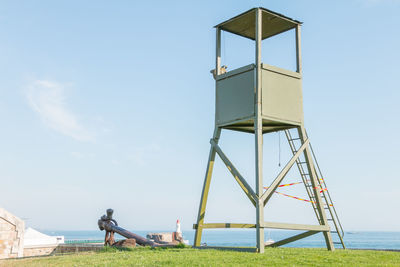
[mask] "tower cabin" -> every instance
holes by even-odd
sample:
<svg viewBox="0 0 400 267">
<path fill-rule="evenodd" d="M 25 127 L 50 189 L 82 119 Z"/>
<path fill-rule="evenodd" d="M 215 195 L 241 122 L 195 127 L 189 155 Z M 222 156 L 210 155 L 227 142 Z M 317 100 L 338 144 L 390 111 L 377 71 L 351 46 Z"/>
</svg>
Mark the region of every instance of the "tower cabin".
<svg viewBox="0 0 400 267">
<path fill-rule="evenodd" d="M 303 122 L 301 59 L 300 50 L 300 22 L 264 8 L 254 8 L 215 26 L 217 30 L 216 47 L 216 126 L 220 128 L 251 133 L 255 133 L 256 101 L 257 84 L 259 83 L 261 96 L 260 95 L 261 106 L 262 132 L 265 133 L 288 129 L 301 126 Z M 261 63 L 261 41 L 290 30 L 296 30 L 296 71 L 292 71 Z M 221 30 L 250 39 L 255 41 L 255 63 L 241 67 L 225 73 L 221 71 Z M 256 14 L 257 10 L 261 10 L 261 18 L 260 25 L 257 25 Z M 260 37 L 256 35 L 258 26 L 261 28 Z"/>
</svg>

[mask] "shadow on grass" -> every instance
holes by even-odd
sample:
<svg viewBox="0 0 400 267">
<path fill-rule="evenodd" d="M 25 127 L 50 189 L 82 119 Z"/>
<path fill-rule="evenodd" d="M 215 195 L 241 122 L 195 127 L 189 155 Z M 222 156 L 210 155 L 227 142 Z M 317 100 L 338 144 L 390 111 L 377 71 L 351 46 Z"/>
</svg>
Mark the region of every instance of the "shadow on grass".
<svg viewBox="0 0 400 267">
<path fill-rule="evenodd" d="M 179 249 L 183 249 L 191 247 L 181 243 L 177 245 L 172 247 L 147 247 L 137 246 L 136 248 L 122 247 L 114 247 L 106 246 L 99 251 L 100 252 L 104 253 L 105 252 L 110 252 L 127 251 L 133 251 L 136 249 L 142 249 L 147 248 L 153 250 L 159 250 L 174 249 L 178 248 Z"/>
<path fill-rule="evenodd" d="M 114 247 L 106 246 L 99 251 L 99 252 L 103 253 L 106 252 L 110 252 L 127 251 L 132 251 L 136 248 L 120 247 Z"/>
</svg>

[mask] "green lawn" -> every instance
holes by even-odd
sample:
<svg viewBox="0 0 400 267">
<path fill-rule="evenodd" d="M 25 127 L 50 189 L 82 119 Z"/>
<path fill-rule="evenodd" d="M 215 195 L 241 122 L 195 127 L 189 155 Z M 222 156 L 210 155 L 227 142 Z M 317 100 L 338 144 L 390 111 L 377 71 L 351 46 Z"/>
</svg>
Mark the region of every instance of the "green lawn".
<svg viewBox="0 0 400 267">
<path fill-rule="evenodd" d="M 69 255 L 9 260 L 0 261 L 0 266 L 400 266 L 400 252 L 348 250 L 337 250 L 334 252 L 330 252 L 325 249 L 283 248 L 267 248 L 264 254 L 259 254 L 244 252 L 225 251 L 206 249 L 208 250 L 200 250 L 188 248 L 181 249 L 175 248 L 164 249 L 138 248 L 133 250 L 123 251 L 119 251 L 114 249 L 110 249 L 100 252 L 94 252 Z"/>
</svg>

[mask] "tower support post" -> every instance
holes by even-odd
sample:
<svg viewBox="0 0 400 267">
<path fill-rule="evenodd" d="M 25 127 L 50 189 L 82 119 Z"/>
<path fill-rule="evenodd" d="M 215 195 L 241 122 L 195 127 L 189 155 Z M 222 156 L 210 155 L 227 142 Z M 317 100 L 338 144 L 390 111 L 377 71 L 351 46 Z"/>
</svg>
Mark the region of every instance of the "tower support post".
<svg viewBox="0 0 400 267">
<path fill-rule="evenodd" d="M 312 188 L 315 198 L 314 200 L 318 211 L 319 217 L 319 221 L 320 225 L 324 225 L 329 226 L 324 208 L 324 204 L 322 200 L 320 192 L 321 188 L 320 188 L 317 175 L 315 169 L 310 148 L 308 145 L 304 151 L 305 157 L 310 180 L 311 180 Z M 335 250 L 335 248 L 332 240 L 331 231 L 324 231 L 323 233 L 328 250 Z M 304 126 L 300 126 L 302 127 L 298 127 L 298 132 L 303 144 L 306 140 L 306 134 Z"/>
<path fill-rule="evenodd" d="M 296 72 L 299 72 L 297 73 L 302 74 L 302 67 L 301 60 L 302 62 L 301 53 L 301 25 L 297 25 L 295 30 L 296 36 Z"/>
<path fill-rule="evenodd" d="M 211 144 L 205 177 L 198 214 L 197 221 L 197 226 L 195 234 L 194 242 L 194 246 L 200 246 L 204 221 L 206 207 L 213 169 L 215 158 L 216 152 L 215 145 Z M 221 65 L 221 29 L 217 27 L 216 30 L 216 40 L 215 63 L 215 74 L 217 77 L 220 73 Z M 221 134 L 221 128 L 215 125 L 214 133 L 212 139 L 214 144 L 218 144 L 219 139 Z"/>
<path fill-rule="evenodd" d="M 255 136 L 255 174 L 256 182 L 255 180 L 257 198 L 256 207 L 256 240 L 257 250 L 260 254 L 264 252 L 264 205 L 261 197 L 263 193 L 263 130 L 261 108 L 261 61 L 262 19 L 262 14 L 260 9 L 256 9 L 256 32 L 255 55 L 256 70 L 255 73 L 255 118 L 254 122 Z"/>
<path fill-rule="evenodd" d="M 197 220 L 197 226 L 195 234 L 194 245 L 196 247 L 200 246 L 201 240 L 204 221 L 206 207 L 208 196 L 212 175 L 214 164 L 216 152 L 215 147 L 211 145 L 206 171 L 200 203 L 199 208 Z M 220 128 L 216 127 L 214 131 L 213 138 L 214 143 L 218 143 L 220 136 L 221 132 Z"/>
</svg>

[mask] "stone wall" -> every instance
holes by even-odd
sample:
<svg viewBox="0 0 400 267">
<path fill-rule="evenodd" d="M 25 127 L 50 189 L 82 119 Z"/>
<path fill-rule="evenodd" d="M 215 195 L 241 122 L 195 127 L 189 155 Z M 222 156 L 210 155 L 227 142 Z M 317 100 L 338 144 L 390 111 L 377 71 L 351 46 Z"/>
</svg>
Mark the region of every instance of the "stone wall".
<svg viewBox="0 0 400 267">
<path fill-rule="evenodd" d="M 48 255 L 70 254 L 91 251 L 99 251 L 104 247 L 102 243 L 100 244 L 61 244 L 57 245 L 37 246 L 25 247 L 24 250 L 24 257 L 49 256 Z"/>
<path fill-rule="evenodd" d="M 99 251 L 104 248 L 104 247 L 103 243 L 99 243 L 97 244 L 62 244 L 58 245 L 55 251 L 54 250 L 54 254 L 65 254 L 76 253 L 92 251 Z"/>
<path fill-rule="evenodd" d="M 48 245 L 46 246 L 39 246 L 33 247 L 35 246 L 29 247 L 25 247 L 24 250 L 24 257 L 44 256 L 49 255 L 50 255 L 56 250 L 57 246 L 57 245 L 50 246 Z"/>
<path fill-rule="evenodd" d="M 0 259 L 11 258 L 22 257 L 24 252 L 23 246 L 24 232 L 24 221 L 15 216 L 4 209 L 0 207 Z"/>
</svg>

